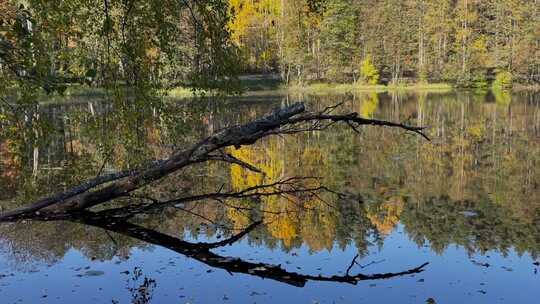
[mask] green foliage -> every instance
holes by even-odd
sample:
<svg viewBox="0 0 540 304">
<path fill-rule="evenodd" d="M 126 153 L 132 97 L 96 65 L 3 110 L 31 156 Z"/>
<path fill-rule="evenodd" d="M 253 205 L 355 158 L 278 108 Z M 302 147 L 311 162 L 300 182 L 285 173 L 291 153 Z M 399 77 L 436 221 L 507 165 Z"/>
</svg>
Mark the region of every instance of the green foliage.
<svg viewBox="0 0 540 304">
<path fill-rule="evenodd" d="M 4 81 L 8 81 L 20 90 L 31 91 L 41 94 L 63 94 L 69 85 L 75 83 L 104 87 L 113 96 L 133 96 L 137 99 L 152 100 L 161 89 L 179 86 L 188 87 L 194 90 L 217 91 L 235 93 L 239 91 L 237 76 L 238 66 L 237 48 L 232 44 L 227 26 L 231 17 L 228 10 L 228 3 L 221 0 L 211 0 L 195 3 L 188 8 L 183 2 L 172 1 L 166 5 L 156 0 L 128 3 L 119 0 L 99 1 L 47 1 L 29 0 L 20 6 L 1 3 L 0 10 L 12 12 L 2 16 L 0 32 L 0 73 Z M 113 94 L 119 89 L 123 89 L 130 94 Z"/>
<path fill-rule="evenodd" d="M 322 16 L 320 34 L 321 43 L 323 47 L 322 54 L 326 61 L 327 66 L 325 78 L 334 81 L 342 81 L 347 79 L 347 74 L 351 75 L 356 67 L 354 66 L 355 48 L 355 40 L 357 35 L 355 26 L 358 22 L 356 8 L 351 0 L 331 0 L 326 2 L 325 10 Z"/>
<path fill-rule="evenodd" d="M 370 57 L 366 57 L 361 63 L 360 70 L 360 74 L 364 83 L 372 85 L 376 85 L 378 83 L 379 79 L 379 74 L 375 66 L 372 62 Z"/>
<path fill-rule="evenodd" d="M 500 71 L 496 74 L 496 78 L 492 84 L 492 92 L 495 98 L 497 104 L 502 105 L 509 105 L 511 101 L 511 96 L 509 90 L 512 86 L 512 74 L 507 71 Z"/>
<path fill-rule="evenodd" d="M 478 71 L 469 72 L 465 74 L 461 74 L 457 77 L 456 81 L 456 85 L 459 87 L 465 88 L 484 89 L 488 87 L 488 82 L 486 76 L 483 71 L 480 71 L 476 70 Z"/>
</svg>

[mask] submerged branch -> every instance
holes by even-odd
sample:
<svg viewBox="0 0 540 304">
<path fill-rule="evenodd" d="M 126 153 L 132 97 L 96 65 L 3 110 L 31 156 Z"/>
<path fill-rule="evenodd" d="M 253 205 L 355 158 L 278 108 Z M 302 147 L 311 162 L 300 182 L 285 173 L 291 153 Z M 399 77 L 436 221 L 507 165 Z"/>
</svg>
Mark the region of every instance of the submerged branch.
<svg viewBox="0 0 540 304">
<path fill-rule="evenodd" d="M 264 172 L 258 168 L 253 165 L 250 164 L 235 157 L 230 154 L 226 154 L 224 153 L 220 155 L 210 155 L 208 156 L 208 160 L 214 160 L 227 162 L 227 163 L 239 165 L 241 167 L 249 170 L 254 172 L 264 174 Z"/>
</svg>

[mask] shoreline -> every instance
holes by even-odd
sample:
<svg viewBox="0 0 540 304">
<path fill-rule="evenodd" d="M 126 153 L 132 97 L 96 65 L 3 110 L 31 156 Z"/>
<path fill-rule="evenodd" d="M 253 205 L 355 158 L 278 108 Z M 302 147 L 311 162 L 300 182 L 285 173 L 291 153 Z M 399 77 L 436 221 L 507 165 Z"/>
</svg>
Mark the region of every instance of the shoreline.
<svg viewBox="0 0 540 304">
<path fill-rule="evenodd" d="M 352 83 L 315 83 L 303 85 L 288 85 L 274 82 L 269 85 L 265 83 L 267 80 L 259 80 L 255 86 L 252 84 L 243 84 L 245 91 L 239 95 L 221 95 L 222 98 L 242 98 L 300 94 L 319 95 L 342 94 L 371 93 L 427 93 L 440 94 L 449 93 L 453 91 L 473 91 L 488 92 L 493 90 L 492 86 L 480 89 L 455 87 L 447 83 L 416 83 L 397 85 L 367 85 Z M 64 95 L 55 94 L 48 96 L 46 95 L 40 96 L 39 104 L 56 103 L 61 103 L 66 101 L 65 99 L 81 97 L 92 98 L 92 97 L 103 98 L 107 96 L 106 91 L 102 88 L 79 86 L 69 86 Z M 183 99 L 199 97 L 216 97 L 217 95 L 207 92 L 203 92 L 199 95 L 189 88 L 179 87 L 170 90 L 161 92 L 166 99 Z M 540 92 L 540 84 L 536 85 L 532 85 L 514 84 L 512 88 L 506 90 L 508 93 L 529 91 L 534 92 Z"/>
</svg>

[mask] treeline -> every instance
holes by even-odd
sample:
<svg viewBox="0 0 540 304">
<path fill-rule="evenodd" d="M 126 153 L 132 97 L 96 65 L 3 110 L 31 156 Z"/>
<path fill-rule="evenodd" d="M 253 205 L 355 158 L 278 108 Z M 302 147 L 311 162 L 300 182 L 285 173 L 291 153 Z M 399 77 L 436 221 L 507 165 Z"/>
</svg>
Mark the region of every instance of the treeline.
<svg viewBox="0 0 540 304">
<path fill-rule="evenodd" d="M 234 17 L 230 23 L 233 40 L 239 46 L 243 59 L 245 72 L 279 72 L 285 81 L 320 81 L 339 82 L 362 81 L 366 83 L 439 82 L 450 82 L 461 87 L 483 87 L 496 80 L 499 86 L 509 86 L 512 81 L 524 84 L 540 83 L 540 1 L 536 0 L 230 0 L 229 5 Z"/>
<path fill-rule="evenodd" d="M 540 84 L 540 0 L 242 0 L 160 1 L 89 0 L 51 1 L 29 0 L 0 0 L 0 80 L 0 90 L 17 87 L 28 93 L 43 89 L 48 92 L 63 92 L 66 83 L 85 83 L 101 87 L 129 86 L 144 95 L 151 91 L 175 87 L 188 87 L 207 90 L 219 90 L 231 93 L 239 91 L 238 73 L 278 72 L 285 82 L 345 82 L 358 81 L 370 84 L 414 82 L 448 82 L 464 87 L 484 87 L 495 81 L 500 87 L 510 86 L 512 82 L 527 84 Z"/>
</svg>

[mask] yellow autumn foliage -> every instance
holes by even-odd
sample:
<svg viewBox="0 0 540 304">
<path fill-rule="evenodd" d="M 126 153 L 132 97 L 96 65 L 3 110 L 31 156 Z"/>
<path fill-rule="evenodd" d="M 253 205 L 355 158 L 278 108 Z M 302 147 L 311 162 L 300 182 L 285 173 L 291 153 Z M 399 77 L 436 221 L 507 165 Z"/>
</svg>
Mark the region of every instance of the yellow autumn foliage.
<svg viewBox="0 0 540 304">
<path fill-rule="evenodd" d="M 253 165 L 260 169 L 265 174 L 262 174 L 248 170 L 238 165 L 231 165 L 230 169 L 231 177 L 231 183 L 234 190 L 239 190 L 265 183 L 270 183 L 279 179 L 282 175 L 284 167 L 284 162 L 283 157 L 280 153 L 279 141 L 275 139 L 271 139 L 263 143 L 263 146 L 259 145 L 255 146 L 243 146 L 239 148 L 231 148 L 227 151 L 235 157 L 243 161 Z"/>
<path fill-rule="evenodd" d="M 376 92 L 373 92 L 368 95 L 366 99 L 363 100 L 360 105 L 360 111 L 359 111 L 362 117 L 368 118 L 372 118 L 374 114 L 377 109 L 379 102 L 378 96 Z"/>
<path fill-rule="evenodd" d="M 263 204 L 266 210 L 277 212 L 283 212 L 280 214 L 267 213 L 265 216 L 264 222 L 267 226 L 268 230 L 273 237 L 283 242 L 284 247 L 290 247 L 294 239 L 298 237 L 299 233 L 299 223 L 291 215 L 287 213 L 287 202 L 279 202 L 275 196 L 274 201 Z"/>
<path fill-rule="evenodd" d="M 367 216 L 371 222 L 381 234 L 386 235 L 390 234 L 393 230 L 399 221 L 401 213 L 403 212 L 404 206 L 404 201 L 402 197 L 397 196 L 393 196 L 383 203 L 377 207 L 372 209 L 368 209 Z"/>
</svg>

